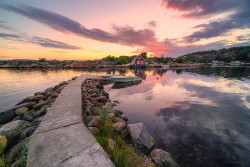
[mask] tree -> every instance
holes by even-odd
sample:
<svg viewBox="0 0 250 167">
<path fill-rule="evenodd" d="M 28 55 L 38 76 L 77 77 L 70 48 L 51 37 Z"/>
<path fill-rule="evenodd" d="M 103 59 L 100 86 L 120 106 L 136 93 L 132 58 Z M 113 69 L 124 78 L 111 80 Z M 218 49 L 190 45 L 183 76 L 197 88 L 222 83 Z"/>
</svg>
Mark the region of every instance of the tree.
<svg viewBox="0 0 250 167">
<path fill-rule="evenodd" d="M 181 63 L 185 62 L 186 59 L 183 57 L 177 57 L 176 60 L 177 63 Z"/>
<path fill-rule="evenodd" d="M 117 60 L 116 62 L 120 65 L 123 64 L 128 64 L 128 61 L 126 57 L 124 56 L 120 56 Z"/>
<path fill-rule="evenodd" d="M 147 57 L 147 52 L 143 52 L 142 54 L 141 52 L 141 55 L 146 61 Z"/>
</svg>

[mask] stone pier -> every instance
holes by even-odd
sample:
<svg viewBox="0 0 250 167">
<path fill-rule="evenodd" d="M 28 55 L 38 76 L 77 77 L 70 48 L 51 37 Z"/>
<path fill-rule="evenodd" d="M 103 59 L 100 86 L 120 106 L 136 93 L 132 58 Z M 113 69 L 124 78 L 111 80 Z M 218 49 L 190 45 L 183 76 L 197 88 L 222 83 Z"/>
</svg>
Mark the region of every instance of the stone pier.
<svg viewBox="0 0 250 167">
<path fill-rule="evenodd" d="M 70 82 L 62 91 L 56 100 L 42 120 L 35 132 L 31 137 L 29 142 L 27 162 L 27 167 L 99 167 L 114 167 L 113 163 L 85 125 L 83 124 L 82 119 L 81 89 L 81 86 L 84 81 L 89 78 L 97 78 L 97 76 L 86 75 L 82 75 L 76 79 Z"/>
</svg>

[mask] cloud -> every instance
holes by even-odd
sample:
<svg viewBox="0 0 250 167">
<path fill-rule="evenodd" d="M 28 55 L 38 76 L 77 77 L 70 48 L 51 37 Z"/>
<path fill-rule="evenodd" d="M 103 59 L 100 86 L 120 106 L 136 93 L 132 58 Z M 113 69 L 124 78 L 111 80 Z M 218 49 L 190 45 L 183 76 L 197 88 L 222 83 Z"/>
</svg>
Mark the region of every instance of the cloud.
<svg viewBox="0 0 250 167">
<path fill-rule="evenodd" d="M 222 0 L 211 0 L 207 1 L 203 0 L 163 0 L 162 3 L 167 9 L 174 9 L 183 12 L 181 16 L 192 18 L 202 18 L 215 15 L 222 13 L 232 12 L 234 13 L 221 19 L 214 20 L 206 24 L 201 24 L 195 27 L 200 29 L 192 34 L 184 37 L 185 41 L 189 43 L 200 41 L 202 39 L 206 39 L 219 36 L 224 35 L 232 30 L 237 29 L 242 29 L 250 27 L 250 1 L 226 0 L 228 1 Z"/>
<path fill-rule="evenodd" d="M 57 51 L 53 51 L 51 52 L 62 53 L 67 53 L 69 52 Z"/>
<path fill-rule="evenodd" d="M 150 21 L 152 22 L 148 22 L 147 25 L 150 27 L 155 28 L 157 26 L 157 22 L 155 21 Z"/>
<path fill-rule="evenodd" d="M 29 43 L 39 45 L 45 47 L 55 48 L 66 49 L 73 49 L 73 50 L 77 49 L 81 49 L 80 47 L 66 44 L 66 43 L 61 42 L 52 40 L 51 39 L 38 37 L 36 36 L 30 37 L 25 34 L 18 34 L 20 35 L 14 34 L 0 33 L 0 38 L 3 38 L 7 40 L 11 40 L 13 41 L 25 43 Z"/>
<path fill-rule="evenodd" d="M 16 13 L 24 16 L 48 26 L 55 30 L 65 33 L 70 33 L 86 38 L 103 42 L 114 43 L 133 47 L 138 46 L 144 47 L 147 51 L 152 52 L 156 54 L 160 53 L 164 53 L 167 49 L 165 45 L 158 41 L 153 30 L 147 29 L 136 30 L 132 27 L 128 26 L 121 27 L 117 26 L 113 26 L 113 31 L 115 32 L 110 33 L 97 28 L 88 29 L 79 23 L 69 18 L 50 11 L 29 6 L 25 5 L 14 6 L 12 5 L 5 5 L 1 7 L 3 8 Z M 154 21 L 150 23 L 152 27 L 157 24 Z"/>
<path fill-rule="evenodd" d="M 162 0 L 162 5 L 166 7 L 168 9 L 172 9 L 182 11 L 183 13 L 182 15 L 185 17 L 201 17 L 214 14 L 218 14 L 227 11 L 232 10 L 242 2 L 237 0 L 227 0 L 225 3 L 225 0 L 180 0 Z"/>
</svg>

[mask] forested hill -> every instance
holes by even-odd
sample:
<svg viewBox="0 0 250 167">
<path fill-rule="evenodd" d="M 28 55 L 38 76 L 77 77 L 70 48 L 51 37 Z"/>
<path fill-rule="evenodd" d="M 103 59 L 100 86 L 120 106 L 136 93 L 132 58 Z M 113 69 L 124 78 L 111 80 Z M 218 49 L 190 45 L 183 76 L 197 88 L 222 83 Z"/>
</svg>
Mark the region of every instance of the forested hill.
<svg viewBox="0 0 250 167">
<path fill-rule="evenodd" d="M 213 61 L 214 60 L 229 62 L 233 61 L 237 61 L 250 62 L 250 46 L 243 46 L 241 47 L 237 47 L 225 48 L 217 50 L 213 50 L 196 52 L 184 55 L 177 58 L 176 61 L 185 62 L 193 62 L 208 63 Z"/>
</svg>

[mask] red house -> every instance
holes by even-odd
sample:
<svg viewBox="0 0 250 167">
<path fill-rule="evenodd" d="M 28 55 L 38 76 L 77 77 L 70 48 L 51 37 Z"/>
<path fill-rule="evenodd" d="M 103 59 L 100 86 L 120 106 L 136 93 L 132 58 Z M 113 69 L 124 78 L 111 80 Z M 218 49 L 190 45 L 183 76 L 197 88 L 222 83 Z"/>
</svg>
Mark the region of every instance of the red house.
<svg viewBox="0 0 250 167">
<path fill-rule="evenodd" d="M 132 64 L 134 65 L 138 64 L 143 65 L 145 64 L 145 59 L 140 55 L 139 55 L 133 59 Z"/>
</svg>

